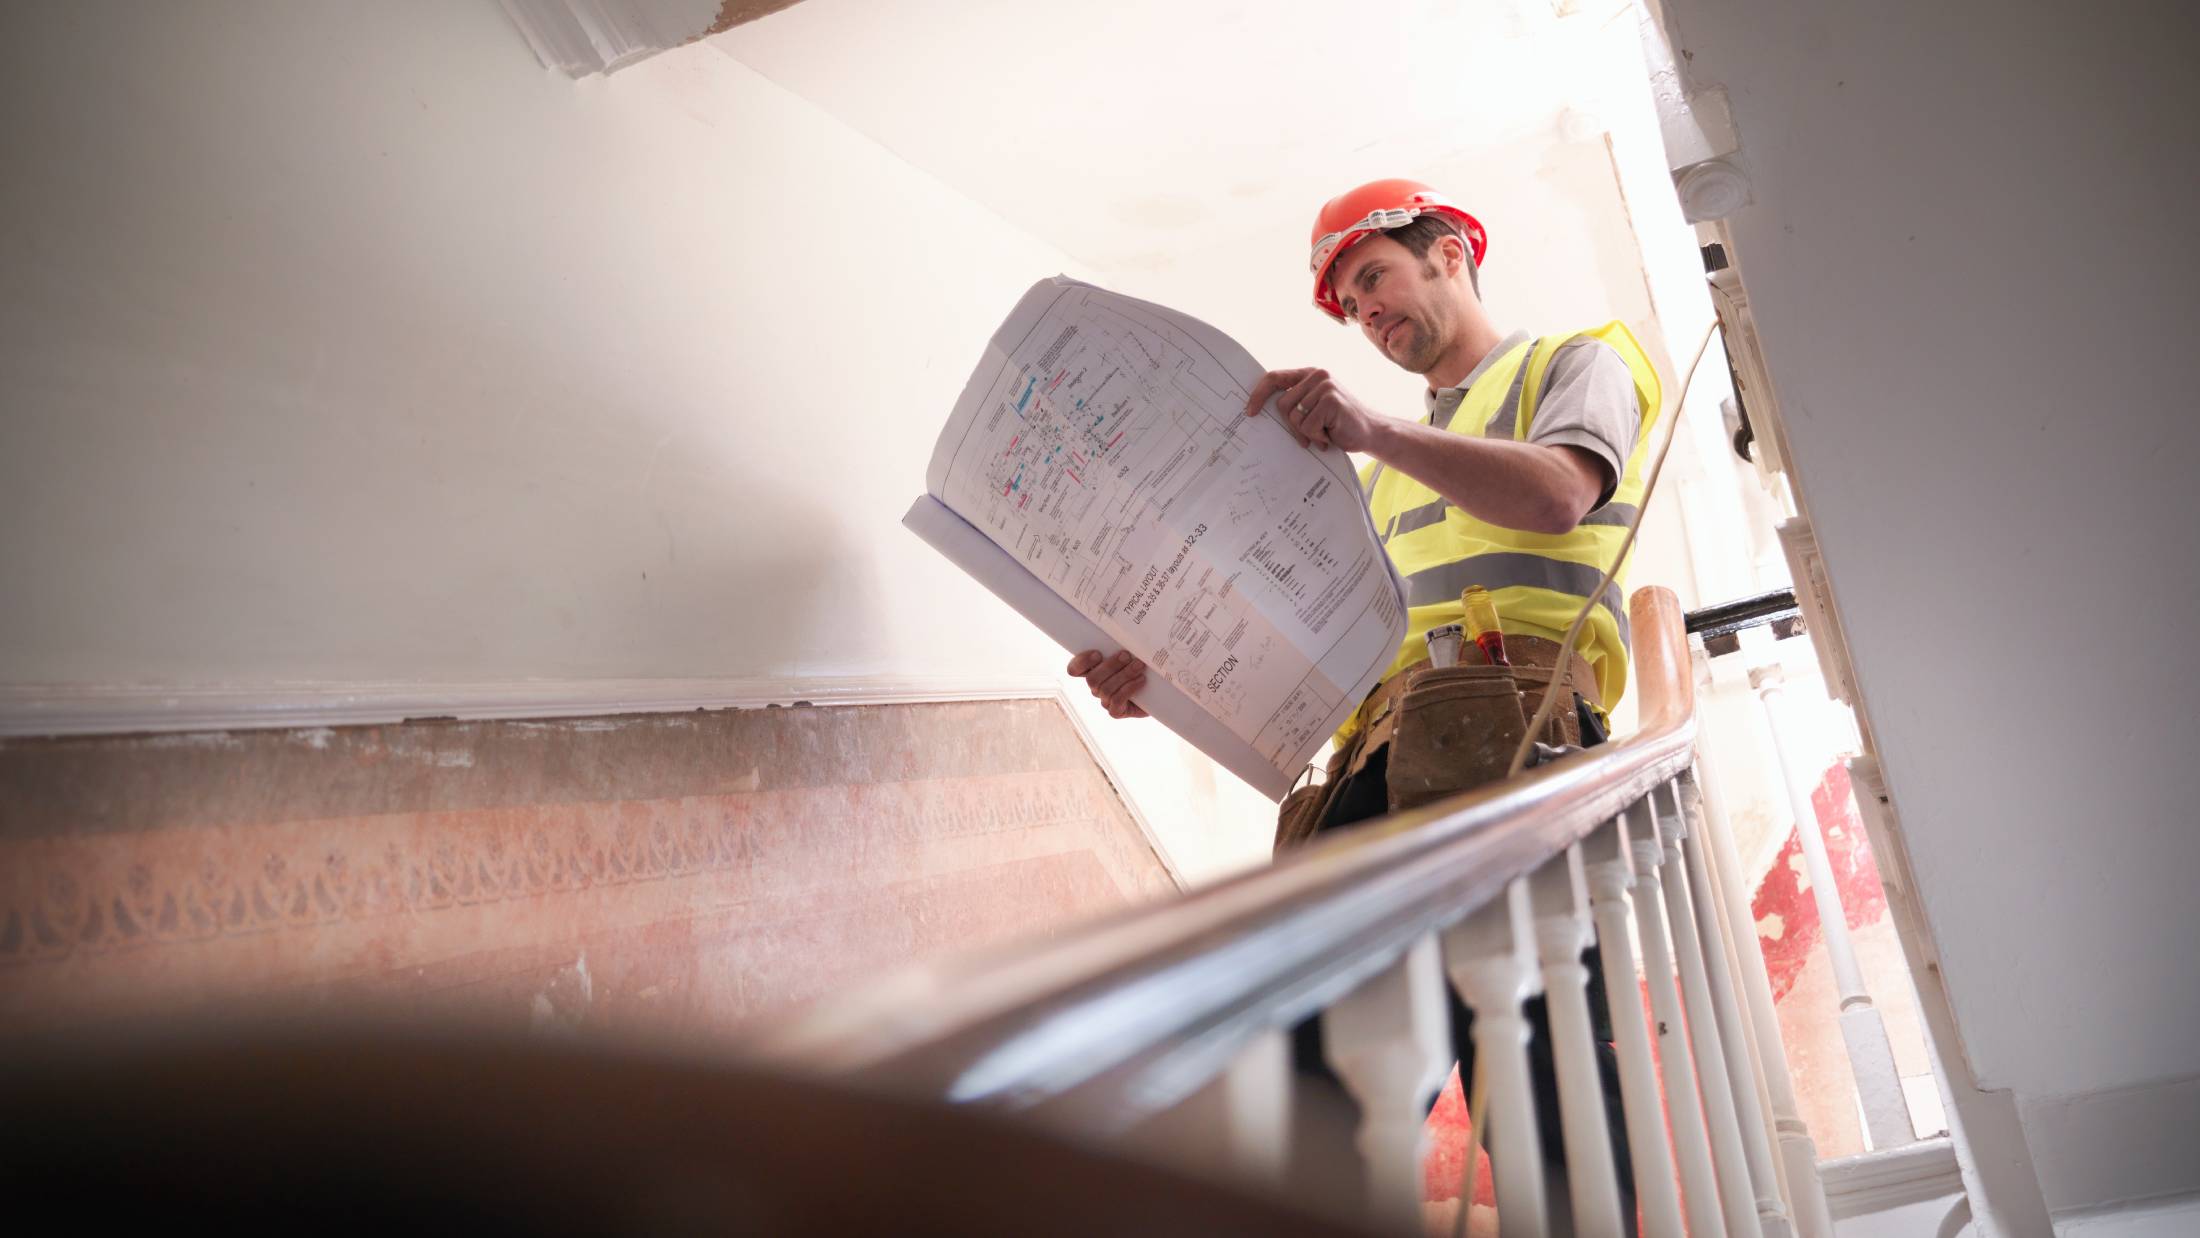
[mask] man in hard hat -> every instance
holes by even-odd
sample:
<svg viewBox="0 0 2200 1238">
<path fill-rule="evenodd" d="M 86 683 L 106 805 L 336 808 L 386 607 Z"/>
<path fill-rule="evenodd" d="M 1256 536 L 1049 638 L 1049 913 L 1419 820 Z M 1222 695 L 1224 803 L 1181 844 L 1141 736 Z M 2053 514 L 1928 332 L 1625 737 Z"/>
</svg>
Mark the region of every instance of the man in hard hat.
<svg viewBox="0 0 2200 1238">
<path fill-rule="evenodd" d="M 1257 382 L 1246 404 L 1250 416 L 1271 401 L 1298 438 L 1311 447 L 1363 453 L 1375 461 L 1362 474 L 1374 523 L 1406 584 L 1410 629 L 1384 681 L 1338 737 L 1341 751 L 1402 677 L 1396 673 L 1424 659 L 1427 628 L 1462 620 L 1461 589 L 1480 584 L 1492 594 L 1513 662 L 1551 667 L 1563 634 L 1611 562 L 1642 497 L 1648 434 L 1660 408 L 1657 372 L 1623 323 L 1537 338 L 1496 328 L 1479 298 L 1477 275 L 1488 245 L 1482 224 L 1438 192 L 1417 182 L 1393 178 L 1364 185 L 1325 203 L 1314 226 L 1311 262 L 1315 307 L 1339 322 L 1354 322 L 1378 352 L 1425 379 L 1424 416 L 1412 421 L 1375 411 L 1318 368 L 1274 369 Z M 1565 675 L 1568 685 L 1598 714 L 1623 692 L 1627 669 L 1627 622 L 1618 582 L 1599 592 Z M 1144 716 L 1134 698 L 1145 683 L 1145 666 L 1133 657 L 1085 651 L 1069 664 L 1115 717 Z M 1366 815 L 1344 801 L 1363 797 L 1335 796 L 1324 826 Z"/>
<path fill-rule="evenodd" d="M 1619 698 L 1627 677 L 1627 623 L 1618 583 L 1598 589 L 1643 498 L 1647 440 L 1661 403 L 1655 369 L 1623 323 L 1538 337 L 1498 329 L 1479 298 L 1478 275 L 1488 241 L 1479 221 L 1426 184 L 1394 178 L 1363 185 L 1324 204 L 1313 229 L 1311 264 L 1314 305 L 1337 321 L 1354 323 L 1379 353 L 1427 382 L 1422 418 L 1410 420 L 1377 412 L 1318 368 L 1274 369 L 1256 382 L 1245 411 L 1255 415 L 1271 402 L 1302 444 L 1372 457 L 1362 475 L 1374 524 L 1406 585 L 1410 629 L 1389 672 L 1339 735 L 1327 785 L 1305 820 L 1279 828 L 1278 848 L 1390 809 L 1386 769 L 1389 710 L 1408 677 L 1398 673 L 1427 658 L 1423 634 L 1433 626 L 1462 621 L 1461 590 L 1479 584 L 1492 595 L 1512 663 L 1551 668 L 1577 700 L 1588 741 L 1598 739 L 1603 708 Z M 1069 664 L 1115 717 L 1144 716 L 1134 698 L 1144 685 L 1144 666 L 1133 657 L 1086 651 Z M 1562 1162 L 1547 1022 L 1539 998 L 1529 1012 L 1536 1027 L 1534 1065 L 1547 1161 Z M 1633 1224 L 1632 1187 L 1617 1101 L 1616 1066 L 1607 1043 L 1600 1054 L 1629 1227 Z M 1295 1037 L 1302 1070 L 1324 1073 L 1318 1025 L 1310 1020 Z M 1568 666 L 1555 666 L 1563 634 L 1592 597 L 1593 605 Z M 1592 958 L 1592 1003 L 1598 1040 L 1611 1040 L 1599 969 Z M 1454 1002 L 1454 1039 L 1464 1068 L 1473 1061 L 1465 1011 Z"/>
</svg>

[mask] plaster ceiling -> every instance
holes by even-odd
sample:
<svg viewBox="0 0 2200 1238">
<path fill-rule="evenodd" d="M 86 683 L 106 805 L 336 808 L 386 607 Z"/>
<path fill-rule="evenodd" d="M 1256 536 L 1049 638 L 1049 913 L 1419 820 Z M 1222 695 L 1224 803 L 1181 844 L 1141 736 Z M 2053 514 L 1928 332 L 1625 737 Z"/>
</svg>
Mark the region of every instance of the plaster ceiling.
<svg viewBox="0 0 2200 1238">
<path fill-rule="evenodd" d="M 1609 60 L 1583 51 L 1634 16 L 1628 0 L 1470 0 L 1365 0 L 1355 3 L 1128 0 L 1102 5 L 1036 5 L 999 0 L 808 0 L 786 11 L 715 37 L 710 45 L 799 95 L 1104 276 L 1166 276 L 1229 221 L 1232 229 L 1287 248 L 1303 248 L 1313 206 L 1348 185 L 1383 175 L 1419 176 L 1469 199 L 1502 241 L 1506 184 L 1521 180 L 1523 153 L 1599 135 Z"/>
</svg>

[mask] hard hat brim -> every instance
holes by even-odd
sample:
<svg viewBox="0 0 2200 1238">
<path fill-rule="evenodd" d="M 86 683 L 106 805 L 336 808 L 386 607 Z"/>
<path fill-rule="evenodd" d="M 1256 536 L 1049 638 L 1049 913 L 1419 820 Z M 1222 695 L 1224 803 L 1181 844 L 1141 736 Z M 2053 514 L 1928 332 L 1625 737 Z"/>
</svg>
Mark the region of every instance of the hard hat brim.
<svg viewBox="0 0 2200 1238">
<path fill-rule="evenodd" d="M 1461 222 L 1476 268 L 1480 268 L 1487 250 L 1486 230 L 1474 216 L 1460 208 L 1442 202 L 1383 209 L 1374 210 L 1351 226 L 1316 238 L 1311 262 L 1314 278 L 1313 300 L 1316 308 L 1340 323 L 1349 321 L 1330 285 L 1329 273 L 1345 252 L 1368 236 L 1406 225 L 1423 214 L 1436 213 L 1450 215 Z"/>
</svg>

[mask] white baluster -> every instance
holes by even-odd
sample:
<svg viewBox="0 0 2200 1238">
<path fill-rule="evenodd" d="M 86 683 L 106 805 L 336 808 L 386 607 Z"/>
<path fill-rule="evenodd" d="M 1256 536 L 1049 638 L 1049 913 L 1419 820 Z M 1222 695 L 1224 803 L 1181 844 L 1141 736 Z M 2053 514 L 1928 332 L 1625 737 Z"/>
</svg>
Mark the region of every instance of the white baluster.
<svg viewBox="0 0 2200 1238">
<path fill-rule="evenodd" d="M 1577 844 L 1531 876 L 1530 886 L 1558 1088 L 1573 1234 L 1578 1238 L 1618 1238 L 1623 1232 L 1619 1193 L 1587 996 L 1588 969 L 1582 958 L 1593 937 L 1582 848 Z"/>
<path fill-rule="evenodd" d="M 1817 1170 L 1818 1156 L 1806 1123 L 1801 1119 L 1751 904 L 1751 891 L 1733 841 L 1709 754 L 1714 746 L 1707 733 L 1697 752 L 1697 782 L 1703 792 L 1710 846 L 1705 854 L 1729 922 L 1753 1045 L 1760 1061 L 1758 1079 L 1764 1086 L 1773 1117 L 1779 1157 L 1778 1163 L 1792 1219 L 1800 1238 L 1834 1238 L 1834 1224 Z M 1696 652 L 1698 683 L 1709 684 L 1709 673 L 1704 653 Z"/>
<path fill-rule="evenodd" d="M 1805 769 L 1792 743 L 1782 737 L 1785 700 L 1782 668 L 1774 665 L 1752 669 L 1749 680 L 1758 693 L 1787 787 L 1801 849 L 1809 871 L 1811 889 L 1824 931 L 1824 940 L 1840 994 L 1839 1019 L 1872 1148 L 1890 1148 L 1916 1140 L 1885 1025 L 1865 986 L 1849 934 L 1844 911 L 1811 796 L 1820 772 Z"/>
<path fill-rule="evenodd" d="M 1731 925 L 1713 881 L 1707 852 L 1710 842 L 1699 790 L 1693 772 L 1683 775 L 1679 785 L 1683 819 L 1689 828 L 1681 847 L 1698 920 L 1706 936 L 1704 962 L 1750 1182 L 1753 1188 L 1759 1229 L 1766 1238 L 1786 1238 L 1794 1232 L 1783 1197 L 1777 1163 L 1774 1158 L 1758 1064 L 1737 985 Z M 1754 924 L 1745 929 L 1754 935 Z"/>
<path fill-rule="evenodd" d="M 1293 1094 L 1288 1034 L 1279 1029 L 1257 1036 L 1240 1051 L 1224 1075 L 1224 1104 L 1231 1159 L 1241 1173 L 1253 1180 L 1276 1185 L 1282 1181 L 1290 1143 L 1291 1124 L 1290 1099 Z"/>
<path fill-rule="evenodd" d="M 1426 1105 L 1447 1074 L 1452 1060 L 1442 971 L 1434 935 L 1419 938 L 1398 960 L 1329 1008 L 1323 1017 L 1324 1054 L 1358 1104 L 1361 1116 L 1357 1142 L 1365 1166 L 1368 1213 L 1380 1228 L 1417 1233 L 1421 1226 L 1422 1169 Z"/>
<path fill-rule="evenodd" d="M 1676 783 L 1667 782 L 1669 810 L 1660 816 L 1660 837 L 1667 857 L 1660 869 L 1667 915 L 1680 977 L 1693 1063 L 1698 1075 L 1724 1219 L 1729 1233 L 1740 1236 L 1758 1233 L 1758 1214 L 1723 1040 L 1711 994 L 1704 947 L 1686 873 L 1683 846 L 1687 832 Z"/>
<path fill-rule="evenodd" d="M 1681 1238 L 1685 1233 L 1652 1052 L 1637 985 L 1636 958 L 1629 929 L 1631 906 L 1628 892 L 1635 881 L 1627 820 L 1623 815 L 1592 833 L 1584 842 L 1586 872 L 1618 1053 L 1625 1125 L 1629 1144 L 1637 1199 L 1645 1238 Z"/>
<path fill-rule="evenodd" d="M 1293 1136 L 1295 1085 L 1287 1033 L 1279 1029 L 1254 1036 L 1210 1082 L 1130 1131 L 1126 1140 L 1148 1158 L 1207 1176 L 1240 1179 L 1259 1189 L 1277 1190 L 1294 1184 L 1287 1181 L 1286 1163 Z M 1065 1130 L 1089 1129 L 1094 1114 L 1066 1113 Z"/>
<path fill-rule="evenodd" d="M 1634 906 L 1658 1048 L 1658 1057 L 1690 1233 L 1695 1238 L 1723 1238 L 1726 1233 L 1709 1142 L 1698 1094 L 1674 972 L 1674 964 L 1664 918 L 1661 882 L 1664 851 L 1657 832 L 1655 804 L 1647 796 L 1631 812 L 1641 831 L 1631 841 L 1637 874 Z"/>
<path fill-rule="evenodd" d="M 1547 1232 L 1542 1161 L 1527 1050 L 1531 1030 L 1521 1005 L 1540 989 L 1540 973 L 1535 962 L 1532 918 L 1525 878 L 1508 883 L 1505 895 L 1444 932 L 1443 945 L 1446 967 L 1464 1003 L 1475 1014 L 1472 1031 L 1478 1070 L 1482 1073 L 1488 1097 L 1488 1136 L 1501 1234 L 1541 1237 Z"/>
</svg>

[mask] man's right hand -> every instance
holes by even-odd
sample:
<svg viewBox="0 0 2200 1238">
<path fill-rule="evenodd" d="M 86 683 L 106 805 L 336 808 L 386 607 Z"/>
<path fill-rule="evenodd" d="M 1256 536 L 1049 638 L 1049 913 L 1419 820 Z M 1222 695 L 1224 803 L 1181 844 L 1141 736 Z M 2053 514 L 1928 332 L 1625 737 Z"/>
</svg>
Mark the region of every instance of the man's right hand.
<svg viewBox="0 0 2200 1238">
<path fill-rule="evenodd" d="M 1087 650 L 1074 656 L 1068 664 L 1067 673 L 1085 680 L 1093 694 L 1113 718 L 1139 718 L 1149 716 L 1131 697 L 1145 686 L 1145 665 L 1125 651 L 1104 655 L 1095 650 Z"/>
</svg>

